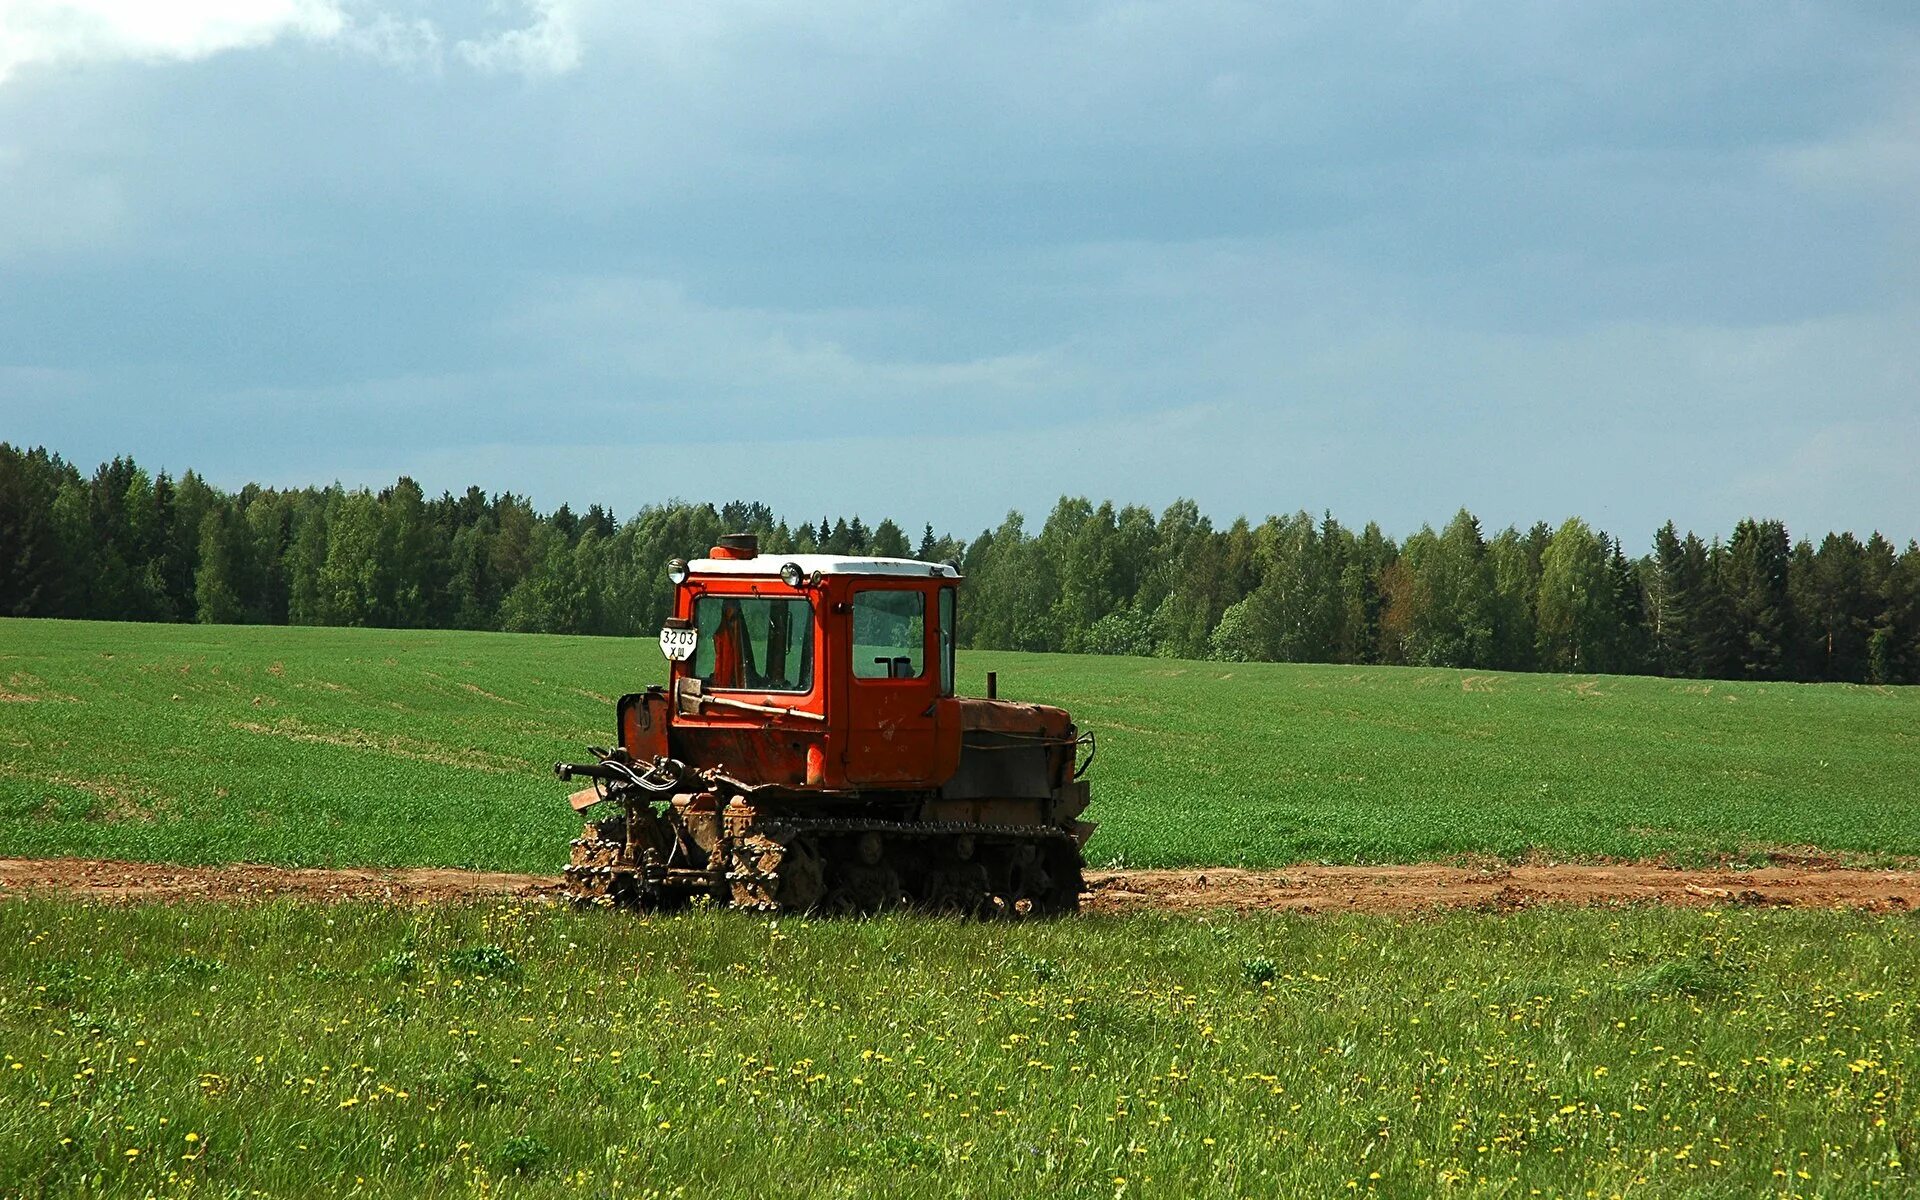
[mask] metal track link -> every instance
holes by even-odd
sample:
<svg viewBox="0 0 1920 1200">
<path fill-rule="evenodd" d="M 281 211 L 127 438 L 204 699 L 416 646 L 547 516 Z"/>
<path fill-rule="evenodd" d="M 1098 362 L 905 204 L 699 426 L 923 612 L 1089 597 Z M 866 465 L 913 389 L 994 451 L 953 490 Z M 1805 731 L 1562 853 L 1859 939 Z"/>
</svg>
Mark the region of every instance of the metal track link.
<svg viewBox="0 0 1920 1200">
<path fill-rule="evenodd" d="M 901 821 L 855 818 L 806 818 L 783 814 L 754 820 L 741 828 L 737 836 L 767 838 L 786 846 L 823 839 L 880 835 L 893 842 L 946 843 L 963 837 L 987 845 L 1034 847 L 1048 854 L 1064 851 L 1072 856 L 1064 900 L 1042 901 L 1029 910 L 986 890 L 971 899 L 957 898 L 957 908 L 945 907 L 956 902 L 954 895 L 932 902 L 935 910 L 999 916 L 1051 915 L 1077 908 L 1081 873 L 1078 843 L 1070 831 L 1051 825 L 1013 825 L 958 821 Z M 776 893 L 781 883 L 778 869 L 766 872 L 740 871 L 729 873 L 729 880 L 750 883 L 761 896 Z M 786 904 L 745 901 L 737 890 L 734 908 L 750 911 L 793 911 Z M 876 908 L 857 907 L 850 911 L 869 912 L 892 906 L 884 902 Z M 829 911 L 833 911 L 833 897 L 828 896 Z"/>
</svg>

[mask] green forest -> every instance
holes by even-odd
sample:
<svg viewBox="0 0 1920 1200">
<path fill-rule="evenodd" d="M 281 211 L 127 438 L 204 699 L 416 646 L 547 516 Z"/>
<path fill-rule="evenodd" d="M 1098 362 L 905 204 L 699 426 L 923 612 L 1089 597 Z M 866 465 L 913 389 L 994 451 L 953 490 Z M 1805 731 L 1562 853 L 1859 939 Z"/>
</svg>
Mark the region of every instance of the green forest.
<svg viewBox="0 0 1920 1200">
<path fill-rule="evenodd" d="M 1780 520 L 1743 519 L 1725 540 L 1663 525 L 1641 556 L 1577 518 L 1488 534 L 1467 510 L 1396 542 L 1372 522 L 1357 530 L 1306 511 L 1218 527 L 1190 500 L 1160 511 L 1064 496 L 1035 532 L 1017 512 L 970 540 L 851 516 L 789 522 L 758 502 L 652 504 L 622 520 L 603 506 L 538 512 L 526 498 L 472 488 L 431 498 L 409 477 L 379 491 L 333 487 L 218 489 L 190 470 L 173 479 L 121 456 L 87 474 L 52 452 L 0 443 L 0 615 L 165 621 L 445 628 L 651 636 L 669 604 L 668 558 L 697 556 L 723 532 L 757 532 L 765 553 L 817 551 L 956 561 L 968 579 L 958 618 L 963 647 L 1259 661 L 1336 662 L 1748 679 L 1920 683 L 1920 545 L 1844 532 L 1794 539 Z"/>
</svg>

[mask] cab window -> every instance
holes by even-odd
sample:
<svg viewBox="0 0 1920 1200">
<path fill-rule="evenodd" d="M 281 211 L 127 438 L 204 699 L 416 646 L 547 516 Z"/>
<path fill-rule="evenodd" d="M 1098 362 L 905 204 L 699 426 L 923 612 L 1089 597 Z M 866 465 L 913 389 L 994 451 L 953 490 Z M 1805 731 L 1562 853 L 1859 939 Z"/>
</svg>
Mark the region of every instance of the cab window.
<svg viewBox="0 0 1920 1200">
<path fill-rule="evenodd" d="M 853 675 L 862 679 L 917 679 L 925 672 L 926 598 L 923 592 L 870 589 L 856 592 L 853 601 Z"/>
<path fill-rule="evenodd" d="M 811 603 L 807 599 L 703 595 L 694 604 L 694 621 L 699 634 L 690 670 L 708 689 L 777 692 L 806 692 L 812 690 L 813 650 L 813 616 Z"/>
<path fill-rule="evenodd" d="M 954 694 L 955 663 L 955 588 L 942 588 L 939 594 L 939 645 L 941 660 L 941 695 L 950 696 Z"/>
</svg>

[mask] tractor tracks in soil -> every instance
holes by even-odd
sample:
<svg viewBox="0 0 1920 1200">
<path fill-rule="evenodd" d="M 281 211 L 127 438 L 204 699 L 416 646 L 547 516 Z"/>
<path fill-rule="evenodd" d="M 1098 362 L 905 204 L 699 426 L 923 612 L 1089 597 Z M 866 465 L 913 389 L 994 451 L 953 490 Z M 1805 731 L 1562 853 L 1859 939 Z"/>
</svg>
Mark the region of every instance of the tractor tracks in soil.
<svg viewBox="0 0 1920 1200">
<path fill-rule="evenodd" d="M 1655 904 L 1679 906 L 1838 907 L 1875 911 L 1906 911 L 1920 905 L 1920 870 L 1883 870 L 1818 864 L 1777 865 L 1753 869 L 1682 869 L 1651 862 L 1477 867 L 1440 864 L 1393 866 L 1303 866 L 1259 871 L 1232 868 L 1089 870 L 1082 910 L 1093 913 L 1239 911 L 1416 913 L 1452 909 L 1499 912 L 1545 905 L 1576 906 Z M 260 901 L 276 899 L 421 903 L 559 899 L 561 877 L 433 868 L 294 868 L 257 865 L 190 866 L 74 858 L 0 858 L 0 898 L 40 894 L 113 902 Z"/>
</svg>

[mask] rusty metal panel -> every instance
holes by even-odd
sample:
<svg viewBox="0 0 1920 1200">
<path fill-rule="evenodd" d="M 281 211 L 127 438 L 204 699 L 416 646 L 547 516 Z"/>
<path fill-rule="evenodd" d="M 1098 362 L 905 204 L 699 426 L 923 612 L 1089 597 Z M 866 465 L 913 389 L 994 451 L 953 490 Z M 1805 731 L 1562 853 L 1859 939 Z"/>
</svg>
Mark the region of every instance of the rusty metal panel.
<svg viewBox="0 0 1920 1200">
<path fill-rule="evenodd" d="M 644 763 L 669 754 L 669 705 L 663 690 L 654 686 L 645 692 L 623 696 L 617 706 L 618 743 L 634 760 Z"/>
<path fill-rule="evenodd" d="M 796 788 L 806 786 L 808 746 L 820 743 L 820 737 L 781 728 L 701 725 L 679 722 L 672 730 L 673 757 L 694 767 L 724 767 L 728 775 L 755 784 L 772 784 Z"/>
<path fill-rule="evenodd" d="M 988 731 L 1006 733 L 1036 734 L 1055 737 L 1070 737 L 1071 718 L 1065 709 L 1053 706 L 974 698 L 958 698 L 962 731 Z"/>
</svg>

